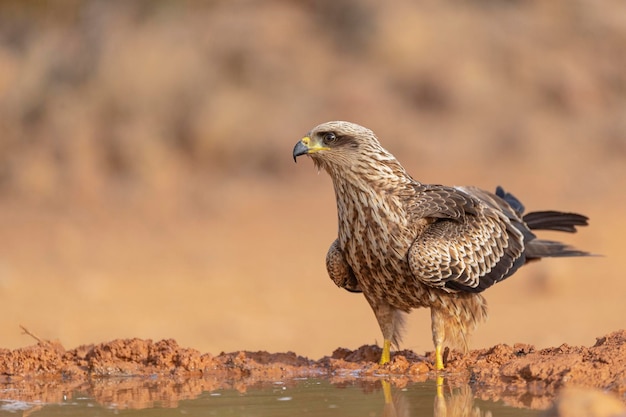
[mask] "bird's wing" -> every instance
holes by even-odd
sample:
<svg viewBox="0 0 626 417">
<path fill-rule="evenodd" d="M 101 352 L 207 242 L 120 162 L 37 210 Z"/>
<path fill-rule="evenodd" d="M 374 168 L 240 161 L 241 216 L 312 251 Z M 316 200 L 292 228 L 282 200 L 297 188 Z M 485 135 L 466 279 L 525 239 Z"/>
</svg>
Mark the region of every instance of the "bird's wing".
<svg viewBox="0 0 626 417">
<path fill-rule="evenodd" d="M 471 188 L 466 189 L 440 186 L 421 186 L 410 204 L 414 218 L 427 218 L 431 219 L 414 241 L 408 252 L 408 260 L 412 273 L 421 283 L 451 292 L 463 291 L 470 292 L 479 292 L 509 276 L 525 262 L 524 253 L 524 237 L 521 231 L 515 227 L 508 215 L 498 207 L 500 201 L 496 200 L 497 204 L 483 200 L 482 195 L 473 193 Z M 490 194 L 489 198 L 499 198 Z"/>
<path fill-rule="evenodd" d="M 338 240 L 335 240 L 331 245 L 328 251 L 326 259 L 326 265 L 329 276 L 338 287 L 343 288 L 350 292 L 358 293 L 362 291 L 354 273 L 349 265 L 346 261 L 342 251 L 339 246 Z"/>
<path fill-rule="evenodd" d="M 481 205 L 479 200 L 475 197 L 454 187 L 450 187 L 439 185 L 416 184 L 415 194 L 411 194 L 408 200 L 407 211 L 416 219 L 425 218 L 460 219 L 468 215 L 476 215 Z"/>
</svg>

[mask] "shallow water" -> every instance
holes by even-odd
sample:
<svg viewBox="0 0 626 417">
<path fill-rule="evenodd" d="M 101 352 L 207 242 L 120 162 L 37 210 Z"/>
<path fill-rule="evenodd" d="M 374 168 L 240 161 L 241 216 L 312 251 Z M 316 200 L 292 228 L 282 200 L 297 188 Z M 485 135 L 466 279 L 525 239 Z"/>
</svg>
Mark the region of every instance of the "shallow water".
<svg viewBox="0 0 626 417">
<path fill-rule="evenodd" d="M 360 381 L 344 383 L 333 383 L 324 379 L 298 379 L 286 381 L 260 384 L 254 387 L 205 391 L 190 395 L 181 392 L 179 397 L 173 396 L 169 385 L 167 392 L 159 390 L 159 380 L 145 381 L 140 389 L 134 388 L 127 384 L 109 384 L 108 389 L 88 392 L 79 390 L 62 393 L 60 400 L 47 402 L 41 399 L 33 398 L 26 399 L 18 389 L 0 385 L 0 416 L 30 415 L 41 416 L 102 416 L 119 414 L 133 416 L 252 416 L 256 417 L 305 415 L 314 416 L 423 416 L 519 417 L 540 415 L 538 411 L 511 407 L 503 404 L 474 399 L 470 388 L 466 385 L 451 387 L 447 385 L 437 387 L 434 381 L 409 384 L 402 388 L 393 387 L 386 381 Z"/>
</svg>

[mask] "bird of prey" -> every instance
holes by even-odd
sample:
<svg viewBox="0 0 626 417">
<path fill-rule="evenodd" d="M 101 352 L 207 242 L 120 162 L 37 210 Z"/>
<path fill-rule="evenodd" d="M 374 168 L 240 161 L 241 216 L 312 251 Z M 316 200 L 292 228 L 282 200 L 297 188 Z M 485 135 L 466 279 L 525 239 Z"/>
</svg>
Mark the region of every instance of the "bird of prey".
<svg viewBox="0 0 626 417">
<path fill-rule="evenodd" d="M 384 338 L 383 350 L 380 365 L 389 362 L 391 345 L 399 346 L 404 314 L 415 308 L 426 307 L 431 309 L 432 332 L 435 349 L 435 369 L 444 370 L 443 347 L 467 349 L 467 339 L 477 324 L 486 318 L 487 306 L 481 292 L 506 278 L 527 262 L 547 257 L 585 256 L 590 254 L 559 242 L 537 238 L 533 230 L 576 231 L 576 226 L 586 226 L 588 218 L 579 214 L 554 211 L 540 211 L 524 214 L 524 207 L 519 200 L 499 187 L 492 193 L 470 186 L 451 186 L 424 184 L 413 179 L 391 153 L 384 149 L 372 131 L 359 125 L 343 121 L 331 121 L 315 127 L 295 145 L 293 152 L 294 162 L 299 155 L 309 155 L 318 169 L 324 169 L 332 179 L 336 197 L 338 216 L 338 237 L 331 245 L 326 258 L 327 272 L 336 285 L 352 292 L 362 292 L 374 312 Z"/>
</svg>

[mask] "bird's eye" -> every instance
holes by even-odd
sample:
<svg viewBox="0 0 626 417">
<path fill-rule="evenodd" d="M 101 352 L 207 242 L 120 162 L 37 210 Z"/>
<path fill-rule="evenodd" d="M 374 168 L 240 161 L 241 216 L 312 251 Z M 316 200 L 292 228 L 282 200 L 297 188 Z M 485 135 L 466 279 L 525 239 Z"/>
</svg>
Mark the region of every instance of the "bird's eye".
<svg viewBox="0 0 626 417">
<path fill-rule="evenodd" d="M 328 132 L 323 135 L 323 141 L 328 144 L 335 142 L 337 138 L 335 134 L 332 132 Z"/>
</svg>

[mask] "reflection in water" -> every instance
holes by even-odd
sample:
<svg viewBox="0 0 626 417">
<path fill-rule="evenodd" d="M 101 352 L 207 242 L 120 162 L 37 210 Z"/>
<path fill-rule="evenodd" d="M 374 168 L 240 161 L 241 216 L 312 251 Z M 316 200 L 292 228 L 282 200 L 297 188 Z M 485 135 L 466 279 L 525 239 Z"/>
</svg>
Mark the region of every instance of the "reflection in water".
<svg viewBox="0 0 626 417">
<path fill-rule="evenodd" d="M 479 407 L 474 406 L 474 396 L 468 384 L 464 383 L 460 383 L 455 386 L 446 381 L 444 377 L 438 376 L 436 382 L 436 394 L 434 398 L 433 417 L 492 417 L 492 413 L 489 411 L 482 413 Z M 409 403 L 402 391 L 392 392 L 391 384 L 385 380 L 380 381 L 383 389 L 384 401 L 383 417 L 407 417 L 411 416 Z"/>
<path fill-rule="evenodd" d="M 491 412 L 488 411 L 483 414 L 480 409 L 474 405 L 474 397 L 470 387 L 465 383 L 455 387 L 446 384 L 443 377 L 437 377 L 437 392 L 434 403 L 434 416 L 439 417 L 492 417 Z"/>
<path fill-rule="evenodd" d="M 25 406 L 29 404 L 60 404 L 75 396 L 86 396 L 98 403 L 108 408 L 121 409 L 141 409 L 158 407 L 171 408 L 176 408 L 181 400 L 192 399 L 196 398 L 204 392 L 213 390 L 221 386 L 207 379 L 197 378 L 178 379 L 174 378 L 104 378 L 78 382 L 66 381 L 38 381 L 24 380 L 0 384 L 0 401 L 5 400 L 19 401 Z"/>
<path fill-rule="evenodd" d="M 382 415 L 384 417 L 406 417 L 410 416 L 410 407 L 405 395 L 400 391 L 398 391 L 392 395 L 392 389 L 390 383 L 385 380 L 381 380 L 384 396 L 384 407 Z"/>
<path fill-rule="evenodd" d="M 184 414 L 189 417 L 210 415 L 219 416 L 246 415 L 281 417 L 303 414 L 310 416 L 344 416 L 381 415 L 387 417 L 427 416 L 446 417 L 486 417 L 497 416 L 504 411 L 509 416 L 536 416 L 538 412 L 522 409 L 515 409 L 494 403 L 480 401 L 481 408 L 491 410 L 484 412 L 475 404 L 472 391 L 467 384 L 440 379 L 436 381 L 410 382 L 400 377 L 390 381 L 374 377 L 353 376 L 342 379 L 298 379 L 242 385 L 242 381 L 230 381 L 226 387 L 223 380 L 217 388 L 214 381 L 199 379 L 180 380 L 163 378 L 138 378 L 93 380 L 80 383 L 49 383 L 30 384 L 26 381 L 0 384 L 0 416 L 30 415 L 38 417 L 63 416 L 103 415 L 123 409 L 126 416 L 152 416 L 156 407 L 160 416 L 171 416 Z"/>
</svg>

